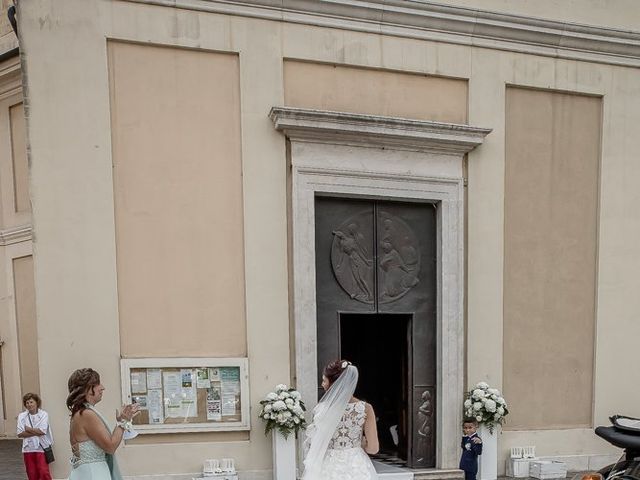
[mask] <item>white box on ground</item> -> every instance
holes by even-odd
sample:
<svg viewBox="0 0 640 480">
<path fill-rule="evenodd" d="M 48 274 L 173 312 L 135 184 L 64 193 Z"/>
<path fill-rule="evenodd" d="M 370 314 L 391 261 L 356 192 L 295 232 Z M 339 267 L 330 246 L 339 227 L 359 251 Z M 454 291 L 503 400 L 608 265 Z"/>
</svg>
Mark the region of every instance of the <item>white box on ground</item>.
<svg viewBox="0 0 640 480">
<path fill-rule="evenodd" d="M 510 458 L 515 459 L 515 458 L 520 459 L 524 458 L 531 459 L 536 458 L 535 451 L 536 446 L 526 446 L 522 447 L 511 447 L 510 452 Z"/>
<path fill-rule="evenodd" d="M 530 464 L 529 474 L 531 477 L 543 480 L 566 478 L 567 472 L 567 468 L 566 463 L 557 461 L 545 460 L 539 460 L 535 461 L 531 461 Z"/>
<path fill-rule="evenodd" d="M 514 478 L 525 478 L 529 477 L 530 469 L 530 462 L 536 459 L 526 458 L 512 458 L 506 460 L 506 476 Z"/>
</svg>

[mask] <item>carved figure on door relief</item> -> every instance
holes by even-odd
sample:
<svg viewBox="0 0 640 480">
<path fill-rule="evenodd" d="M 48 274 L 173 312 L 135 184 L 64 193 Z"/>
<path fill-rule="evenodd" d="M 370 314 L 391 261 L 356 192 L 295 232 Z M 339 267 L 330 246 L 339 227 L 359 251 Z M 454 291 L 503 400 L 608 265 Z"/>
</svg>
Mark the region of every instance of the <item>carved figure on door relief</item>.
<svg viewBox="0 0 640 480">
<path fill-rule="evenodd" d="M 380 212 L 383 219 L 382 237 L 380 244 L 382 253 L 379 263 L 381 274 L 380 282 L 381 286 L 381 303 L 390 303 L 400 298 L 419 283 L 418 275 L 420 266 L 417 238 L 409 226 L 399 218 L 384 212 Z"/>
<path fill-rule="evenodd" d="M 334 239 L 332 246 L 332 266 L 336 277 L 341 286 L 352 298 L 365 303 L 373 303 L 373 275 L 372 268 L 373 262 L 372 255 L 366 247 L 364 234 L 360 230 L 359 224 L 353 220 L 340 229 L 333 231 Z"/>
<path fill-rule="evenodd" d="M 432 429 L 431 427 L 433 412 L 430 390 L 425 390 L 422 395 L 422 403 L 418 409 L 418 449 L 418 458 L 417 460 L 418 464 L 422 463 L 426 461 L 425 455 L 431 442 L 432 434 Z"/>
</svg>

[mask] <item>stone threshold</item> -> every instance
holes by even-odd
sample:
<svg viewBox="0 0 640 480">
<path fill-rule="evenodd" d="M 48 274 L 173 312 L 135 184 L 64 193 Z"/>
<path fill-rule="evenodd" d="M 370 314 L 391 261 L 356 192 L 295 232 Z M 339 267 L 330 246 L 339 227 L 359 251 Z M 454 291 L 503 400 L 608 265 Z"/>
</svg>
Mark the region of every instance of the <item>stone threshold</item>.
<svg viewBox="0 0 640 480">
<path fill-rule="evenodd" d="M 372 461 L 377 472 L 379 480 L 460 480 L 464 478 L 463 471 L 456 469 L 414 469 L 386 464 L 375 460 Z"/>
<path fill-rule="evenodd" d="M 456 469 L 418 469 L 412 471 L 414 475 L 414 480 L 458 480 L 464 478 L 464 474 L 462 470 Z"/>
</svg>

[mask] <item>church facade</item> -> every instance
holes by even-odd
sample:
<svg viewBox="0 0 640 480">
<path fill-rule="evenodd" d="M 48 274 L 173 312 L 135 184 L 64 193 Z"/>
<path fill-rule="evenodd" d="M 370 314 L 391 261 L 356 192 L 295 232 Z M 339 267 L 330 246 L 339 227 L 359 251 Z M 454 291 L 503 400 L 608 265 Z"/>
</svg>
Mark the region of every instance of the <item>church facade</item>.
<svg viewBox="0 0 640 480">
<path fill-rule="evenodd" d="M 8 22 L 0 26 L 0 80 L 1 304 L 1 433 L 13 436 L 22 393 L 37 389 L 52 420 L 57 458 L 67 458 L 66 380 L 73 369 L 89 366 L 98 370 L 107 389 L 100 410 L 110 412 L 126 401 L 139 398 L 146 405 L 139 435 L 118 450 L 122 471 L 132 478 L 191 478 L 209 458 L 234 458 L 241 479 L 270 479 L 273 449 L 259 417 L 259 401 L 279 383 L 296 386 L 309 408 L 317 402 L 322 365 L 341 357 L 360 367 L 359 395 L 376 409 L 383 452 L 402 468 L 430 478 L 456 478 L 465 391 L 481 380 L 502 391 L 511 410 L 498 436 L 499 471 L 503 474 L 510 447 L 535 445 L 537 456 L 564 460 L 573 471 L 599 467 L 616 457 L 617 451 L 596 437 L 592 429 L 617 413 L 640 417 L 640 388 L 628 379 L 640 330 L 636 267 L 640 258 L 640 217 L 637 211 L 640 139 L 640 13 L 631 0 L 509 2 L 500 0 L 389 1 L 149 0 L 19 0 L 17 38 Z M 55 479 L 69 475 L 66 461 L 52 464 Z"/>
</svg>

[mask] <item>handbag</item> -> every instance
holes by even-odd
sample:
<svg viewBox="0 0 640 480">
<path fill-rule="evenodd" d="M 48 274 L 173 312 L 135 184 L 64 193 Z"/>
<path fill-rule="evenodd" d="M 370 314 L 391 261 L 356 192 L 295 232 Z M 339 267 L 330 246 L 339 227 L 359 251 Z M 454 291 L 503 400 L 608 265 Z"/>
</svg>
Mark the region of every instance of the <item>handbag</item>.
<svg viewBox="0 0 640 480">
<path fill-rule="evenodd" d="M 43 449 L 45 457 L 46 463 L 49 464 L 55 461 L 55 458 L 51 446 L 47 447 L 44 447 Z"/>
<path fill-rule="evenodd" d="M 51 446 L 46 447 L 42 447 L 40 440 L 38 436 L 38 441 L 40 445 L 43 450 L 45 458 L 47 464 L 49 464 L 55 461 L 55 459 L 52 448 Z M 31 428 L 34 428 L 31 419 L 30 414 L 27 414 L 27 417 L 31 426 Z"/>
</svg>

